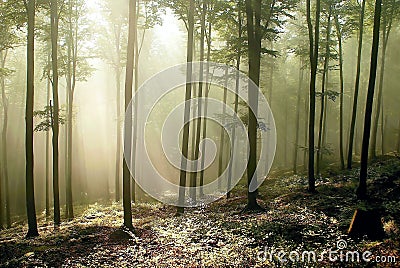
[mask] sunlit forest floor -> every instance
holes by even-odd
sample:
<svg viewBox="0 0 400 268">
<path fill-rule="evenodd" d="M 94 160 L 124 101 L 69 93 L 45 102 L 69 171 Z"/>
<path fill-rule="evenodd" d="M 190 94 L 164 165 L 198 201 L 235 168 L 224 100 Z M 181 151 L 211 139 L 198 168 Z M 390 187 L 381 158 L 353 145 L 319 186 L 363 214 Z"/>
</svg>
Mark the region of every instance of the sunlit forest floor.
<svg viewBox="0 0 400 268">
<path fill-rule="evenodd" d="M 307 182 L 306 178 L 283 173 L 275 174 L 265 182 L 260 191 L 259 203 L 266 208 L 266 212 L 253 214 L 241 213 L 246 203 L 246 193 L 244 180 L 235 189 L 230 200 L 222 199 L 207 207 L 187 210 L 183 216 L 175 217 L 175 208 L 163 205 L 140 203 L 133 206 L 134 233 L 121 228 L 123 215 L 121 205 L 117 203 L 108 204 L 105 202 L 76 208 L 82 210 L 73 221 L 62 224 L 58 230 L 54 230 L 51 220 L 41 218 L 39 222 L 40 237 L 33 239 L 25 239 L 26 225 L 18 225 L 0 232 L 0 266 L 9 267 L 168 267 L 306 267 L 375 267 L 377 264 L 331 262 L 327 259 L 314 263 L 281 263 L 275 258 L 270 258 L 269 252 L 282 250 L 288 253 L 292 251 L 301 252 L 305 250 L 321 252 L 330 248 L 336 249 L 338 239 L 347 240 L 347 250 L 370 251 L 375 255 L 396 256 L 397 264 L 392 263 L 380 264 L 380 267 L 400 267 L 399 249 L 400 245 L 400 159 L 396 157 L 386 157 L 380 159 L 371 165 L 369 187 L 371 198 L 368 202 L 358 202 L 355 198 L 354 191 L 357 183 L 358 169 L 343 172 L 331 169 L 318 180 L 318 194 L 312 195 L 305 191 Z M 346 233 L 355 209 L 361 207 L 377 207 L 382 213 L 386 238 L 380 241 L 371 241 L 367 239 L 351 239 Z"/>
</svg>

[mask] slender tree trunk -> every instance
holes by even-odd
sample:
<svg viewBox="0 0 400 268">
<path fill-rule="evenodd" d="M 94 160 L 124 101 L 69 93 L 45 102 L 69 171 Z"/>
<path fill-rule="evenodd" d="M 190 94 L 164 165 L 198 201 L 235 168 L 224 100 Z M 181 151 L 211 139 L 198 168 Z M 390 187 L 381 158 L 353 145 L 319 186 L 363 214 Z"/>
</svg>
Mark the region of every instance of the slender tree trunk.
<svg viewBox="0 0 400 268">
<path fill-rule="evenodd" d="M 371 119 L 372 115 L 373 101 L 375 86 L 377 67 L 379 44 L 379 36 L 381 13 L 381 6 L 382 0 L 376 0 L 375 4 L 373 36 L 371 57 L 370 72 L 370 76 L 368 88 L 364 122 L 363 140 L 362 144 L 361 163 L 361 168 L 360 172 L 359 185 L 357 189 L 357 199 L 367 199 L 367 175 L 368 159 L 369 143 L 371 128 Z"/>
<path fill-rule="evenodd" d="M 204 118 L 207 118 L 208 108 L 208 98 L 211 85 L 211 83 L 209 83 L 210 79 L 210 71 L 209 64 L 211 57 L 211 46 L 212 30 L 212 26 L 211 22 L 208 22 L 208 28 L 207 49 L 207 54 L 206 75 L 206 81 L 208 82 L 205 86 L 205 95 L 204 114 Z M 202 186 L 204 185 L 204 175 L 205 157 L 201 157 L 201 165 L 200 178 L 199 185 Z M 202 139 L 205 139 L 207 134 L 207 120 L 204 120 L 202 132 Z M 206 153 L 205 149 L 206 151 L 205 143 L 203 143 L 202 146 L 202 154 L 205 155 Z M 200 192 L 199 194 L 201 198 L 203 195 L 203 190 L 204 189 L 200 188 Z"/>
<path fill-rule="evenodd" d="M 5 80 L 4 76 L 1 76 L 1 89 L 3 112 L 3 125 L 1 141 L 2 146 L 0 159 L 2 162 L 2 169 L 0 169 L 1 174 L 4 181 L 5 205 L 5 220 L 7 228 L 11 227 L 9 192 L 8 166 L 8 156 L 7 158 L 8 152 L 7 143 L 8 121 L 8 101 L 5 90 Z M 0 52 L 1 62 L 1 68 L 3 69 L 5 68 L 5 64 L 7 57 L 8 51 L 7 50 Z"/>
<path fill-rule="evenodd" d="M 134 120 L 132 140 L 132 150 L 133 154 L 132 161 L 132 166 L 134 166 L 134 173 L 132 179 L 131 189 L 132 193 L 132 200 L 135 204 L 136 200 L 136 177 L 138 176 L 136 160 L 138 156 L 137 153 L 138 123 L 138 116 L 139 112 L 138 110 L 140 101 L 137 96 L 135 96 L 134 111 Z M 135 38 L 134 42 L 135 46 L 134 53 L 135 53 L 134 60 L 134 92 L 136 93 L 138 89 L 139 83 L 139 54 L 138 35 L 137 28 L 140 8 L 139 10 L 139 0 L 137 2 L 135 22 L 136 27 L 135 28 Z"/>
<path fill-rule="evenodd" d="M 121 158 L 121 126 L 120 122 L 121 118 L 121 65 L 120 67 L 121 61 L 121 43 L 120 45 L 121 39 L 121 25 L 119 24 L 113 29 L 116 29 L 115 35 L 116 37 L 115 51 L 116 55 L 116 61 L 114 69 L 115 74 L 116 90 L 116 99 L 117 105 L 116 103 L 117 115 L 117 122 L 116 124 L 117 128 L 116 135 L 117 133 L 116 150 L 115 185 L 115 201 L 118 202 L 120 201 L 120 180 Z"/>
<path fill-rule="evenodd" d="M 60 212 L 59 189 L 59 110 L 58 87 L 58 82 L 59 78 L 58 73 L 58 4 L 56 0 L 51 0 L 51 31 L 52 53 L 52 72 L 53 80 L 52 78 L 53 100 L 52 120 L 53 138 L 53 188 L 54 210 L 54 225 L 59 226 L 61 221 L 60 218 Z"/>
<path fill-rule="evenodd" d="M 220 135 L 220 151 L 219 156 L 218 173 L 218 177 L 222 176 L 223 172 L 224 159 L 225 151 L 225 129 L 221 126 Z M 225 74 L 225 79 L 223 95 L 222 119 L 222 125 L 223 127 L 225 124 L 226 109 L 227 99 L 227 95 L 228 71 L 228 67 L 226 67 Z M 218 180 L 218 190 L 222 192 L 222 189 L 221 180 Z"/>
<path fill-rule="evenodd" d="M 117 135 L 116 150 L 116 157 L 115 178 L 115 201 L 118 202 L 120 201 L 120 180 L 121 158 L 121 145 L 122 147 L 121 138 L 121 127 L 120 123 L 121 117 L 121 80 L 120 78 L 121 74 L 120 69 L 121 68 L 117 67 L 118 71 L 115 72 L 116 79 L 117 99 L 117 132 L 116 130 Z"/>
<path fill-rule="evenodd" d="M 204 67 L 205 43 L 206 19 L 207 5 L 205 0 L 203 0 L 202 4 L 201 21 L 200 47 L 200 59 L 199 82 L 200 80 L 198 92 L 197 113 L 198 115 L 196 131 L 196 135 L 195 139 L 196 139 L 194 150 L 195 150 L 194 159 L 196 162 L 194 169 L 197 170 L 198 166 L 197 164 L 199 160 L 199 149 L 201 137 L 201 132 L 202 118 L 201 120 L 203 102 L 199 99 L 203 96 L 203 89 L 204 85 L 203 81 L 204 77 Z M 193 172 L 191 175 L 191 186 L 195 188 L 197 181 L 197 176 L 198 172 Z M 194 190 L 191 197 L 195 202 L 196 198 L 196 192 Z M 202 157 L 203 158 L 205 157 L 204 153 Z"/>
<path fill-rule="evenodd" d="M 236 68 L 237 72 L 236 74 L 235 89 L 234 112 L 236 114 L 238 114 L 239 97 L 240 79 L 240 74 L 239 76 L 240 69 L 241 57 L 242 51 L 241 53 L 242 48 L 241 43 L 240 41 L 238 44 L 237 50 L 236 61 Z M 230 198 L 231 194 L 230 187 L 231 189 L 231 182 L 233 174 L 233 169 L 234 157 L 236 153 L 235 151 L 236 143 L 235 145 L 236 137 L 236 126 L 233 126 L 232 133 L 232 140 L 231 155 L 232 159 L 229 162 L 228 172 L 227 191 L 227 198 Z M 238 0 L 238 40 L 241 40 L 242 36 L 242 15 L 241 10 L 242 4 L 242 0 Z"/>
<path fill-rule="evenodd" d="M 2 196 L 3 192 L 2 188 L 3 184 L 4 175 L 4 162 L 3 158 L 4 156 L 2 152 L 0 152 L 0 231 L 3 227 L 3 200 Z M 5 127 L 4 121 L 5 122 L 6 120 L 6 104 L 7 100 L 5 98 L 5 79 L 4 75 L 0 75 L 1 91 L 2 98 L 3 112 L 3 131 Z M 0 57 L 1 63 L 0 68 L 4 69 L 5 67 L 6 56 L 2 54 L 7 52 L 0 51 Z"/>
<path fill-rule="evenodd" d="M 311 193 L 316 191 L 315 186 L 314 161 L 315 146 L 314 141 L 315 112 L 316 92 L 316 78 L 318 63 L 319 36 L 320 12 L 321 11 L 320 4 L 320 0 L 316 0 L 316 6 L 315 31 L 313 35 L 313 28 L 311 20 L 311 5 L 310 0 L 307 0 L 307 21 L 309 34 L 311 75 L 310 76 L 310 96 L 309 127 L 308 136 L 309 134 L 308 151 L 309 156 L 308 165 L 308 176 L 309 182 L 308 189 Z"/>
<path fill-rule="evenodd" d="M 27 42 L 27 84 L 26 107 L 26 138 L 25 142 L 26 150 L 26 201 L 28 224 L 28 228 L 27 237 L 33 237 L 38 236 L 35 202 L 34 189 L 34 148 L 33 144 L 34 130 L 33 118 L 34 104 L 34 43 L 35 15 L 35 0 L 28 0 L 27 3 L 28 29 Z"/>
<path fill-rule="evenodd" d="M 309 94 L 306 90 L 304 96 L 304 120 L 304 141 L 303 160 L 303 167 L 304 171 L 307 171 L 308 165 L 307 158 L 308 150 L 306 149 L 308 145 L 308 128 L 309 122 L 308 124 L 309 106 Z M 308 78 L 306 76 L 306 81 L 305 83 L 309 85 L 310 82 Z"/>
<path fill-rule="evenodd" d="M 190 106 L 189 102 L 191 99 L 191 95 L 192 85 L 188 82 L 191 81 L 192 75 L 193 48 L 194 44 L 194 20 L 195 4 L 194 0 L 190 0 L 189 6 L 188 21 L 188 30 L 187 53 L 187 65 L 186 82 L 185 103 L 185 107 L 184 122 L 187 122 L 190 116 Z M 189 124 L 185 124 L 183 130 L 182 153 L 181 165 L 180 176 L 179 200 L 178 201 L 177 214 L 182 214 L 184 211 L 185 194 L 186 178 L 186 173 L 188 153 L 189 133 Z"/>
<path fill-rule="evenodd" d="M 50 216 L 50 154 L 49 149 L 50 139 L 50 135 L 49 131 L 46 131 L 46 141 L 45 148 L 46 152 L 45 157 L 46 161 L 45 166 L 46 169 L 45 174 L 46 178 L 45 179 L 46 186 L 45 184 L 45 205 L 46 221 Z M 49 48 L 49 52 L 47 61 L 48 63 L 49 68 L 47 70 L 47 105 L 49 105 L 49 109 L 52 109 L 50 101 L 51 81 L 50 77 L 51 69 L 51 51 L 50 44 Z M 51 122 L 51 117 L 52 116 L 48 115 L 48 121 Z"/>
<path fill-rule="evenodd" d="M 129 28 L 128 39 L 126 72 L 125 87 L 125 110 L 128 109 L 128 106 L 132 98 L 132 93 L 134 68 L 135 56 L 135 50 L 136 21 L 136 0 L 129 0 Z M 132 139 L 128 137 L 132 137 L 132 122 L 130 118 L 126 134 L 125 143 L 127 145 L 124 150 L 129 149 L 127 154 L 126 161 L 123 161 L 123 199 L 124 221 L 124 226 L 129 229 L 133 229 L 132 221 L 131 200 L 131 191 L 130 180 L 131 178 L 129 169 L 126 163 L 131 161 L 133 152 L 132 149 Z"/>
<path fill-rule="evenodd" d="M 300 111 L 301 93 L 303 82 L 303 61 L 301 57 L 299 60 L 299 80 L 297 96 L 296 107 L 296 127 L 295 125 L 296 130 L 294 148 L 293 169 L 294 174 L 297 174 L 298 153 L 299 144 L 300 120 Z"/>
<path fill-rule="evenodd" d="M 67 94 L 69 94 L 68 113 L 68 139 L 67 145 L 68 143 L 67 152 L 68 157 L 67 160 L 67 165 L 68 169 L 66 181 L 66 198 L 67 216 L 67 220 L 72 220 L 74 217 L 73 209 L 72 188 L 72 152 L 73 136 L 72 132 L 73 124 L 73 103 L 74 97 L 73 88 L 72 91 Z"/>
<path fill-rule="evenodd" d="M 362 52 L 363 40 L 364 22 L 365 6 L 366 0 L 363 0 L 362 3 L 360 16 L 359 37 L 358 46 L 357 65 L 355 82 L 355 86 L 353 100 L 352 119 L 351 117 L 350 132 L 348 149 L 347 162 L 347 170 L 352 168 L 353 145 L 354 141 L 355 129 L 357 113 L 358 98 L 360 83 L 361 64 Z"/>
<path fill-rule="evenodd" d="M 318 143 L 317 160 L 316 169 L 317 175 L 320 175 L 321 162 L 322 156 L 323 143 L 322 141 L 324 134 L 325 130 L 326 112 L 326 105 L 325 103 L 327 99 L 325 95 L 325 90 L 327 86 L 327 82 L 326 82 L 329 70 L 330 46 L 329 42 L 330 42 L 331 18 L 332 6 L 329 6 L 329 11 L 327 24 L 326 35 L 325 57 L 324 62 L 324 66 L 322 80 L 321 99 L 321 103 L 319 121 L 319 130 Z"/>
<path fill-rule="evenodd" d="M 69 6 L 69 27 L 67 47 L 68 51 L 67 74 L 67 108 L 66 141 L 66 217 L 69 221 L 74 218 L 73 208 L 72 189 L 72 164 L 73 154 L 72 150 L 73 142 L 73 111 L 74 95 L 76 84 L 76 74 L 77 64 L 78 36 L 78 23 L 73 24 L 72 20 L 73 12 L 73 5 L 79 4 L 74 1 L 70 1 Z M 77 20 L 78 18 L 78 14 L 75 14 Z"/>
<path fill-rule="evenodd" d="M 191 160 L 195 160 L 196 149 L 195 147 L 196 145 L 197 125 L 194 119 L 191 122 L 191 126 L 189 136 L 189 140 L 191 140 L 190 150 Z M 195 189 L 196 185 L 196 172 L 191 172 L 188 174 L 190 190 L 189 191 L 189 195 L 193 204 L 196 200 L 196 193 Z M 192 96 L 194 97 L 198 97 L 197 84 L 193 84 L 192 87 Z M 195 118 L 198 116 L 196 107 L 192 105 L 191 109 L 192 117 Z M 194 44 L 194 56 L 193 54 L 194 59 L 196 59 L 195 46 L 195 41 Z M 193 74 L 194 77 L 197 74 Z"/>
<path fill-rule="evenodd" d="M 392 13 L 388 18 L 386 0 L 383 4 L 382 29 L 383 27 L 382 40 L 382 49 L 380 69 L 379 84 L 378 91 L 378 95 L 376 103 L 376 107 L 374 119 L 374 123 L 372 129 L 370 151 L 370 157 L 375 159 L 376 155 L 376 150 L 377 136 L 379 121 L 381 114 L 381 109 L 383 100 L 383 89 L 385 69 L 386 59 L 387 46 L 391 28 L 392 23 L 391 20 Z M 382 116 L 383 118 L 383 113 Z"/>
<path fill-rule="evenodd" d="M 342 39 L 342 35 L 339 22 L 338 16 L 336 13 L 335 18 L 335 23 L 339 49 L 339 61 L 340 83 L 340 89 L 339 120 L 339 151 L 340 157 L 341 169 L 344 169 L 345 165 L 344 158 L 344 148 L 343 135 L 344 137 L 343 131 L 344 133 L 343 126 L 343 116 L 344 112 L 343 109 L 344 109 L 343 105 L 344 99 L 344 84 L 343 63 L 343 56 Z"/>
</svg>

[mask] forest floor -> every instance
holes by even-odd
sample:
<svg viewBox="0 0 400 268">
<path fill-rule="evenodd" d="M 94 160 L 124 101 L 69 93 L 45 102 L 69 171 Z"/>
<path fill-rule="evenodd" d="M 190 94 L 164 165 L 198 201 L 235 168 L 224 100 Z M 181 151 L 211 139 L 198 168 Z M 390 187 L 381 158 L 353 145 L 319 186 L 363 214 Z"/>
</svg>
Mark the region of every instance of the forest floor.
<svg viewBox="0 0 400 268">
<path fill-rule="evenodd" d="M 260 213 L 241 213 L 246 203 L 245 181 L 241 183 L 234 189 L 231 200 L 222 199 L 206 207 L 186 210 L 184 216 L 175 217 L 175 208 L 159 204 L 141 203 L 133 206 L 133 222 L 136 229 L 132 232 L 121 228 L 123 215 L 120 203 L 104 204 L 98 203 L 84 207 L 74 220 L 62 223 L 59 229 L 55 230 L 50 220 L 39 219 L 40 236 L 32 239 L 25 239 L 26 225 L 17 225 L 10 229 L 0 231 L 0 267 L 222 267 L 400 267 L 400 159 L 396 157 L 385 157 L 373 163 L 369 170 L 369 190 L 372 199 L 362 202 L 356 201 L 354 193 L 356 187 L 359 170 L 346 171 L 328 170 L 317 182 L 318 194 L 310 194 L 306 192 L 307 178 L 286 173 L 276 173 L 266 180 L 260 190 L 259 202 L 267 211 Z M 366 238 L 352 239 L 346 233 L 355 209 L 372 207 L 380 209 L 386 236 L 383 240 L 371 241 Z M 360 252 L 360 262 L 352 259 L 346 252 Z M 362 253 L 369 251 L 373 254 L 367 256 L 370 262 L 362 261 Z M 377 256 L 387 261 L 379 263 L 375 261 Z M 309 256 L 312 252 L 316 252 L 316 260 Z M 326 252 L 333 251 L 330 259 Z"/>
</svg>

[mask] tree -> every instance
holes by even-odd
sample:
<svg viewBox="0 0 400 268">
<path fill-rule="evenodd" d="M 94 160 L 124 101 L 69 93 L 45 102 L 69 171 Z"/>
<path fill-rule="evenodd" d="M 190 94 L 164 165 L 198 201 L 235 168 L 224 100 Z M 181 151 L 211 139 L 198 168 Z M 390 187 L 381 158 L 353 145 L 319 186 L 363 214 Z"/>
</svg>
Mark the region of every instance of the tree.
<svg viewBox="0 0 400 268">
<path fill-rule="evenodd" d="M 190 0 L 189 4 L 188 19 L 188 31 L 187 50 L 187 54 L 186 87 L 185 93 L 184 122 L 188 122 L 190 114 L 190 105 L 192 85 L 189 81 L 191 81 L 192 77 L 193 45 L 194 47 L 194 17 L 195 5 L 194 0 Z M 179 191 L 177 212 L 178 216 L 184 212 L 185 193 L 186 177 L 186 173 L 188 154 L 189 130 L 189 125 L 188 123 L 184 125 L 183 133 L 182 148 L 182 153 L 180 174 Z"/>
<path fill-rule="evenodd" d="M 116 95 L 116 137 L 115 176 L 114 180 L 115 190 L 115 201 L 120 202 L 120 187 L 122 164 L 122 153 L 121 149 L 122 143 L 121 120 L 121 77 L 123 69 L 123 62 L 126 57 L 126 26 L 127 14 L 125 14 L 124 5 L 119 1 L 112 0 L 112 1 L 105 1 L 103 8 L 107 13 L 107 25 L 100 29 L 98 42 L 100 46 L 99 56 L 107 62 L 112 68 L 114 72 Z M 113 53 L 109 53 L 110 49 Z"/>
<path fill-rule="evenodd" d="M 307 0 L 307 22 L 309 34 L 309 43 L 310 69 L 310 93 L 309 110 L 308 149 L 308 153 L 309 157 L 308 162 L 308 189 L 311 193 L 316 191 L 315 186 L 314 161 L 314 153 L 315 148 L 314 143 L 315 109 L 316 83 L 316 77 L 318 65 L 319 34 L 320 14 L 320 0 L 316 0 L 315 30 L 313 34 L 313 28 L 311 14 L 311 0 Z"/>
<path fill-rule="evenodd" d="M 344 160 L 343 135 L 344 137 L 343 130 L 343 116 L 344 110 L 343 112 L 344 90 L 344 84 L 343 63 L 343 51 L 342 42 L 343 38 L 342 31 L 340 28 L 339 18 L 337 14 L 335 14 L 335 24 L 338 43 L 339 51 L 339 69 L 340 75 L 339 73 L 340 79 L 340 101 L 339 108 L 340 112 L 339 113 L 339 149 L 340 159 L 341 169 L 344 169 L 345 163 L 344 164 Z"/>
<path fill-rule="evenodd" d="M 327 90 L 329 66 L 330 54 L 330 44 L 331 22 L 332 7 L 329 3 L 329 10 L 327 18 L 326 34 L 325 47 L 324 64 L 322 74 L 322 80 L 321 85 L 322 87 L 320 95 L 321 97 L 321 101 L 319 121 L 319 131 L 317 147 L 317 156 L 316 171 L 318 176 L 320 173 L 320 168 L 323 149 L 323 140 L 322 142 L 323 137 L 326 132 L 326 128 L 325 124 L 326 120 L 326 108 L 327 94 L 326 90 Z"/>
<path fill-rule="evenodd" d="M 137 27 L 136 22 L 136 12 L 137 4 L 136 0 L 129 0 L 129 18 L 128 35 L 127 58 L 126 70 L 125 89 L 125 109 L 128 109 L 129 104 L 132 98 L 133 76 L 133 71 L 135 59 L 135 50 L 136 28 Z M 132 221 L 131 200 L 130 172 L 128 168 L 128 162 L 130 163 L 132 155 L 132 148 L 131 144 L 132 140 L 128 138 L 129 142 L 125 141 L 128 146 L 124 149 L 128 150 L 128 156 L 126 160 L 123 164 L 123 199 L 124 221 L 124 226 L 129 229 L 133 229 Z M 128 129 L 126 137 L 132 137 L 132 132 L 131 124 L 128 124 Z M 129 121 L 130 123 L 132 119 L 130 117 Z"/>
<path fill-rule="evenodd" d="M 8 99 L 6 95 L 5 77 L 9 71 L 5 67 L 6 60 L 7 58 L 8 50 L 0 51 L 0 67 L 1 91 L 3 111 L 3 127 L 1 137 L 1 142 L 2 146 L 0 158 L 2 162 L 2 167 L 0 168 L 1 176 L 4 181 L 5 195 L 5 215 L 7 229 L 11 227 L 10 210 L 9 189 L 8 166 L 7 151 L 8 153 L 7 144 L 7 140 L 8 118 Z M 0 221 L 0 228 L 1 224 L 2 219 Z M 0 189 L 1 192 L 1 186 Z"/>
<path fill-rule="evenodd" d="M 249 0 L 245 0 L 247 20 L 248 55 L 249 65 L 249 77 L 258 87 L 260 82 L 260 71 L 261 49 L 261 0 L 257 0 L 253 1 Z M 248 164 L 247 166 L 248 189 L 252 180 L 256 178 L 257 154 L 257 119 L 258 95 L 254 95 L 253 91 L 249 91 L 248 101 L 249 99 L 248 124 L 248 134 L 250 147 Z M 247 196 L 248 196 L 246 209 L 255 210 L 262 208 L 257 204 L 256 196 L 257 198 L 257 191 L 251 192 L 248 190 Z"/>
<path fill-rule="evenodd" d="M 58 72 L 58 21 L 59 23 L 58 14 L 58 4 L 57 0 L 53 0 L 50 2 L 51 12 L 51 28 L 52 66 L 52 86 L 53 100 L 52 121 L 52 125 L 53 135 L 52 139 L 53 153 L 53 193 L 54 215 L 54 225 L 59 226 L 61 221 L 60 218 L 60 212 L 59 189 L 59 139 L 59 109 L 58 86 L 59 77 Z"/>
<path fill-rule="evenodd" d="M 393 23 L 396 14 L 397 14 L 400 3 L 393 0 L 383 0 L 382 11 L 383 14 L 382 19 L 382 48 L 380 68 L 379 84 L 378 91 L 378 95 L 376 105 L 374 120 L 371 137 L 370 156 L 374 159 L 376 156 L 376 147 L 378 127 L 379 121 L 383 107 L 383 92 L 384 78 L 386 62 L 386 58 L 387 46 Z M 382 140 L 383 138 L 383 131 L 382 133 Z M 382 118 L 384 117 L 382 112 Z"/>
<path fill-rule="evenodd" d="M 201 16 L 200 51 L 200 60 L 199 81 L 197 109 L 198 118 L 197 122 L 196 131 L 194 151 L 194 160 L 196 160 L 194 169 L 197 170 L 197 166 L 199 155 L 199 150 L 201 134 L 201 127 L 202 121 L 201 119 L 203 102 L 199 99 L 203 96 L 203 90 L 204 86 L 203 82 L 204 76 L 204 66 L 205 44 L 206 19 L 207 5 L 206 1 L 203 0 L 202 3 Z M 191 175 L 191 187 L 196 187 L 197 177 L 198 172 L 193 172 Z M 196 192 L 192 189 L 191 197 L 194 202 L 196 199 Z M 203 157 L 204 159 L 204 154 Z"/>
<path fill-rule="evenodd" d="M 300 111 L 301 93 L 303 85 L 304 72 L 303 65 L 303 59 L 300 55 L 299 64 L 299 81 L 297 94 L 296 109 L 296 121 L 295 132 L 296 130 L 295 139 L 294 159 L 293 162 L 293 173 L 297 175 L 297 167 L 298 155 L 299 141 L 300 121 Z"/>
<path fill-rule="evenodd" d="M 357 113 L 358 98 L 359 92 L 360 83 L 361 63 L 362 52 L 363 40 L 364 24 L 364 20 L 365 8 L 366 0 L 362 0 L 360 15 L 359 27 L 358 46 L 356 70 L 355 86 L 354 90 L 353 103 L 352 114 L 350 128 L 349 140 L 347 160 L 347 169 L 352 169 L 352 160 L 353 148 L 355 129 Z"/>
<path fill-rule="evenodd" d="M 211 57 L 212 34 L 212 18 L 210 18 L 210 11 L 213 7 L 209 1 L 208 6 L 208 14 L 207 18 L 208 24 L 208 29 L 205 34 L 207 46 L 207 53 L 206 76 L 206 82 L 210 81 L 210 71 L 209 64 Z M 204 118 L 207 118 L 208 108 L 208 99 L 210 88 L 211 83 L 205 85 L 205 90 L 204 97 L 205 95 L 204 112 Z M 200 174 L 199 185 L 202 186 L 204 185 L 204 175 L 205 157 L 202 157 L 201 162 L 201 169 Z M 202 139 L 206 139 L 207 129 L 207 120 L 204 120 L 203 126 L 202 129 Z M 204 155 L 206 154 L 205 143 L 203 143 L 202 146 L 202 152 Z M 202 188 L 200 188 L 200 196 L 203 196 Z"/>
<path fill-rule="evenodd" d="M 37 225 L 34 190 L 34 155 L 33 140 L 34 128 L 33 121 L 34 99 L 34 46 L 35 42 L 34 40 L 35 18 L 35 8 L 36 0 L 27 0 L 24 2 L 26 9 L 28 21 L 27 28 L 27 83 L 26 106 L 26 119 L 25 117 L 26 125 L 25 143 L 26 155 L 26 201 L 28 224 L 28 228 L 27 237 L 34 237 L 39 235 Z"/>
<path fill-rule="evenodd" d="M 237 39 L 238 37 L 239 42 L 237 42 L 236 55 L 236 67 L 237 71 L 235 85 L 235 90 L 234 111 L 236 115 L 238 113 L 239 97 L 239 93 L 240 83 L 239 85 L 240 78 L 239 73 L 242 54 L 242 47 L 241 42 L 243 33 L 242 24 L 243 26 L 242 15 L 242 0 L 238 0 L 237 5 L 237 29 L 238 34 Z M 233 159 L 229 160 L 228 173 L 228 178 L 227 187 L 228 191 L 227 194 L 227 198 L 230 198 L 231 193 L 229 190 L 231 187 L 231 182 L 233 171 Z M 232 158 L 234 157 L 235 149 L 236 132 L 236 128 L 233 126 L 232 133 L 232 141 L 231 152 Z"/>
<path fill-rule="evenodd" d="M 376 77 L 378 56 L 379 44 L 379 35 L 381 16 L 381 8 L 382 0 L 376 0 L 375 3 L 374 21 L 372 46 L 370 66 L 370 73 L 365 112 L 364 125 L 362 145 L 361 160 L 361 165 L 359 181 L 359 185 L 357 189 L 357 199 L 367 199 L 367 177 L 368 159 L 369 143 L 371 131 L 371 121 Z"/>
</svg>

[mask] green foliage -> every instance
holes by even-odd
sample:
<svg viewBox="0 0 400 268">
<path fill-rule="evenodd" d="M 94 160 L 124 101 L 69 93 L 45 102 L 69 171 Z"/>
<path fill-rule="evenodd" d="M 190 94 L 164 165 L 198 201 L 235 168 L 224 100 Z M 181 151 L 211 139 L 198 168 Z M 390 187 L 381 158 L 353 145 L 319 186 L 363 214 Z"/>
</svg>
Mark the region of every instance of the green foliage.
<svg viewBox="0 0 400 268">
<path fill-rule="evenodd" d="M 51 130 L 53 122 L 52 111 L 53 113 L 53 106 L 45 106 L 43 110 L 40 110 L 34 111 L 34 117 L 39 119 L 40 121 L 36 126 L 34 130 L 36 132 L 45 132 Z M 65 108 L 61 108 L 59 111 L 59 124 L 63 126 L 66 122 L 66 114 Z"/>
<path fill-rule="evenodd" d="M 325 96 L 330 100 L 334 102 L 335 102 L 338 96 L 340 96 L 340 93 L 336 91 L 330 90 L 326 90 L 324 93 L 320 92 L 316 92 L 316 96 L 320 98 L 324 97 Z"/>
</svg>

